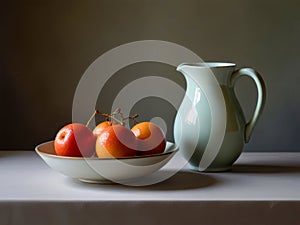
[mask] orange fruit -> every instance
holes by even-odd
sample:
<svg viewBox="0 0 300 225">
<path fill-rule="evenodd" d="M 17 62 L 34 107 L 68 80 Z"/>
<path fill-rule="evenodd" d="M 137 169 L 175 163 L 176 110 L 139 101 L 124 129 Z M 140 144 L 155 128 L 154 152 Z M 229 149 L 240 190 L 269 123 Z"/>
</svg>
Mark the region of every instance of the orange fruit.
<svg viewBox="0 0 300 225">
<path fill-rule="evenodd" d="M 163 153 L 165 149 L 166 143 L 166 138 L 163 132 L 160 127 L 155 124 L 151 122 L 142 122 L 137 124 L 130 130 L 134 133 L 134 134 L 138 140 L 138 155 L 146 155 Z"/>
<path fill-rule="evenodd" d="M 99 158 L 117 158 L 134 156 L 136 155 L 137 143 L 136 137 L 134 135 L 129 129 L 121 125 L 117 124 L 115 125 L 109 126 L 102 130 L 96 141 L 96 153 Z"/>
<path fill-rule="evenodd" d="M 110 126 L 112 126 L 113 122 L 111 121 L 106 121 L 102 122 L 95 127 L 93 131 L 93 133 L 96 137 L 99 136 L 104 129 Z"/>
</svg>

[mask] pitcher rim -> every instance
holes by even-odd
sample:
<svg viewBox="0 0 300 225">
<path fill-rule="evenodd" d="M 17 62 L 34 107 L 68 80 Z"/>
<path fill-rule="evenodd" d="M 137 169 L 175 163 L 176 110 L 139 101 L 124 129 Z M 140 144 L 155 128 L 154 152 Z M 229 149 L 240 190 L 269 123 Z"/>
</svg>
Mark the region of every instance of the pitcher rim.
<svg viewBox="0 0 300 225">
<path fill-rule="evenodd" d="M 198 63 L 182 63 L 179 65 L 178 65 L 177 69 L 178 69 L 183 66 L 195 67 L 210 68 L 218 68 L 235 67 L 236 65 L 237 64 L 230 62 L 202 62 Z"/>
</svg>

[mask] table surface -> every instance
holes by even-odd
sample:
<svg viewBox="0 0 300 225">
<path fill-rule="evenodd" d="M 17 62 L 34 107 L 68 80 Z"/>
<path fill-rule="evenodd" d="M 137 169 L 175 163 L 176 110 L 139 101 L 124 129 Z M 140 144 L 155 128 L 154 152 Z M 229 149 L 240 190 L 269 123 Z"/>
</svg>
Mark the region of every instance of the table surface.
<svg viewBox="0 0 300 225">
<path fill-rule="evenodd" d="M 49 168 L 39 156 L 34 151 L 0 151 L 0 218 L 5 218 L 1 214 L 1 206 L 19 207 L 31 203 L 47 204 L 75 202 L 80 203 L 97 203 L 99 208 L 101 203 L 112 206 L 114 202 L 131 205 L 151 203 L 153 207 L 181 204 L 184 203 L 186 207 L 196 208 L 205 203 L 208 209 L 215 211 L 219 205 L 224 207 L 219 208 L 229 210 L 228 203 L 233 207 L 247 206 L 246 210 L 252 209 L 252 204 L 260 204 L 261 209 L 272 207 L 278 203 L 282 209 L 289 208 L 286 212 L 300 223 L 300 217 L 293 214 L 293 210 L 300 211 L 300 153 L 243 153 L 230 171 L 217 173 L 202 173 L 192 171 L 185 167 L 170 178 L 160 183 L 148 186 L 133 187 L 116 184 L 90 184 L 81 182 L 61 174 Z M 15 211 L 12 211 L 5 216 L 13 216 Z M 161 173 L 166 172 L 162 168 Z M 208 219 L 206 224 L 210 224 Z"/>
</svg>

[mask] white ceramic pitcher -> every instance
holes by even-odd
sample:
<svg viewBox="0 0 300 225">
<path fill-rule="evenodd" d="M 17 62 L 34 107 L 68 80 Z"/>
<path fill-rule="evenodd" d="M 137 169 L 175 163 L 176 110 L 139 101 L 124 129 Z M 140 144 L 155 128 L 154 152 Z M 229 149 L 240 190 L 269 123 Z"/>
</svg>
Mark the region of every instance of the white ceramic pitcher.
<svg viewBox="0 0 300 225">
<path fill-rule="evenodd" d="M 186 94 L 176 116 L 174 127 L 174 138 L 176 143 L 180 145 L 180 150 L 183 155 L 189 162 L 190 167 L 195 170 L 202 171 L 221 171 L 229 169 L 241 154 L 244 144 L 248 142 L 256 122 L 262 111 L 265 101 L 266 92 L 264 82 L 262 78 L 254 69 L 246 68 L 235 70 L 236 65 L 232 63 L 221 63 L 215 63 L 181 64 L 177 68 L 185 77 L 187 84 Z M 242 110 L 234 92 L 234 86 L 237 79 L 244 75 L 248 76 L 253 79 L 257 87 L 258 97 L 256 107 L 253 116 L 247 123 Z"/>
</svg>

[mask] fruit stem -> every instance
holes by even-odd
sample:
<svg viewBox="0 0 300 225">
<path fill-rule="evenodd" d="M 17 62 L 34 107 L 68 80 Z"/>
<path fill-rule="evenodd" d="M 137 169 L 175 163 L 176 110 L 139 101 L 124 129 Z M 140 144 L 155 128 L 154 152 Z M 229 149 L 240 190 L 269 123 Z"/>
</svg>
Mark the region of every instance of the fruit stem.
<svg viewBox="0 0 300 225">
<path fill-rule="evenodd" d="M 94 111 L 94 112 L 87 122 L 85 126 L 88 127 L 89 127 L 90 124 L 92 120 L 95 116 L 97 114 L 97 110 Z"/>
<path fill-rule="evenodd" d="M 136 118 L 140 115 L 137 114 L 135 114 L 131 116 L 129 115 L 126 117 L 122 117 L 123 120 L 128 119 L 132 119 L 132 120 L 135 126 L 135 124 L 137 124 Z"/>
<path fill-rule="evenodd" d="M 129 115 L 126 117 L 125 118 L 122 112 L 121 114 L 121 110 L 122 109 L 118 108 L 111 114 L 109 114 L 102 112 L 98 111 L 100 110 L 95 110 L 94 112 L 89 119 L 86 124 L 86 127 L 90 127 L 89 126 L 91 122 L 94 118 L 96 114 L 99 114 L 105 117 L 109 120 L 114 120 L 120 124 L 120 125 L 124 125 L 124 120 L 128 119 L 132 119 L 134 123 L 135 124 L 136 124 L 136 120 L 135 119 L 140 115 L 136 114 L 131 116 Z M 118 115 L 119 114 L 121 118 L 121 120 L 120 120 L 114 116 Z"/>
<path fill-rule="evenodd" d="M 99 114 L 107 118 L 114 120 L 120 124 L 120 125 L 124 125 L 124 122 L 114 117 L 114 115 L 119 114 L 120 114 L 120 110 L 119 107 L 116 111 L 111 114 L 104 113 L 97 110 L 96 109 L 96 114 Z"/>
</svg>

